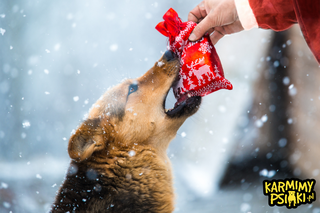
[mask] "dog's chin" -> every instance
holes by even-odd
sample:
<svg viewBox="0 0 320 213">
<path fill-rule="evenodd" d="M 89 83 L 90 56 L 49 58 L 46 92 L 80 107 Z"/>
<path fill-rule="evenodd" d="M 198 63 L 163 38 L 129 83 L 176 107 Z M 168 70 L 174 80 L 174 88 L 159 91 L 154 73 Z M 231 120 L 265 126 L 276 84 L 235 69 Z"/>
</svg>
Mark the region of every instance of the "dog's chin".
<svg viewBox="0 0 320 213">
<path fill-rule="evenodd" d="M 198 110 L 200 106 L 201 102 L 201 97 L 199 96 L 188 97 L 186 93 L 184 96 L 185 96 L 181 101 L 181 98 L 179 99 L 180 101 L 177 101 L 172 109 L 165 109 L 165 105 L 166 99 L 168 94 L 167 94 L 164 100 L 163 104 L 163 108 L 165 112 L 166 115 L 170 118 L 175 118 L 188 117 L 196 113 Z"/>
</svg>

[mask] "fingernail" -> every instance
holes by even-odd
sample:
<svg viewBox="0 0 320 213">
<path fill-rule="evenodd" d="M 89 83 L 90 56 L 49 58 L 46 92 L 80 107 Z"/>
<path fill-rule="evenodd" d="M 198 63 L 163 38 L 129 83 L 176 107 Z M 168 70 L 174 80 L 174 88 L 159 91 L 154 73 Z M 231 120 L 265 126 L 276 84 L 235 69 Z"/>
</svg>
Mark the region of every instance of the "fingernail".
<svg viewBox="0 0 320 213">
<path fill-rule="evenodd" d="M 191 33 L 190 37 L 189 35 L 189 40 L 193 41 L 196 40 L 196 37 L 194 33 Z"/>
<path fill-rule="evenodd" d="M 214 32 L 210 33 L 209 37 L 211 37 L 214 33 L 216 31 L 212 31 Z"/>
</svg>

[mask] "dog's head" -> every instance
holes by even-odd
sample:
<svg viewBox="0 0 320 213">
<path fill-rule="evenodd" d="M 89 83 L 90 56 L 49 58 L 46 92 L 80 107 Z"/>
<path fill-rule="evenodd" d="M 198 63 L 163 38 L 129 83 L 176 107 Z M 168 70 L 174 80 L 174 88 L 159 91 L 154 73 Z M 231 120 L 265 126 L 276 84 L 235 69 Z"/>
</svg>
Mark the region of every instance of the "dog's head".
<svg viewBox="0 0 320 213">
<path fill-rule="evenodd" d="M 75 133 L 70 137 L 68 150 L 70 157 L 77 161 L 81 161 L 92 156 L 93 153 L 100 151 L 114 149 L 119 150 L 132 147 L 136 145 L 151 146 L 164 153 L 169 143 L 175 136 L 179 128 L 187 118 L 195 113 L 198 109 L 201 102 L 201 97 L 192 97 L 188 98 L 183 102 L 177 105 L 171 110 L 165 110 L 165 103 L 167 94 L 177 78 L 180 66 L 179 61 L 171 51 L 167 51 L 153 67 L 142 76 L 136 79 L 127 80 L 116 86 L 108 90 L 91 108 L 87 120 L 82 123 Z"/>
<path fill-rule="evenodd" d="M 289 192 L 289 196 L 294 196 L 295 195 L 295 191 L 287 191 Z"/>
</svg>

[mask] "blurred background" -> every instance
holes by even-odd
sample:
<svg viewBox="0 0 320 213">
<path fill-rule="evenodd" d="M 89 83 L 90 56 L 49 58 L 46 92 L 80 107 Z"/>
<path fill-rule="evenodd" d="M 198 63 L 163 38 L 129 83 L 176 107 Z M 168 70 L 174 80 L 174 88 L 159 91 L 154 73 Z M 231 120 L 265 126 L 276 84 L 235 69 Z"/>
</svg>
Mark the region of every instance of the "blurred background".
<svg viewBox="0 0 320 213">
<path fill-rule="evenodd" d="M 48 212 L 58 189 L 63 180 L 70 160 L 66 149 L 71 131 L 77 127 L 93 103 L 110 87 L 119 83 L 125 78 L 135 78 L 146 72 L 159 59 L 166 49 L 167 39 L 154 29 L 166 11 L 171 7 L 176 10 L 183 21 L 187 20 L 188 12 L 197 5 L 198 1 L 167 0 L 161 1 L 124 0 L 114 1 L 99 0 L 93 1 L 78 0 L 56 1 L 11 0 L 0 2 L 0 212 Z M 305 43 L 299 27 L 295 26 L 286 32 L 276 33 L 266 30 L 257 29 L 225 37 L 215 46 L 223 64 L 226 78 L 232 82 L 234 87 L 232 91 L 222 90 L 205 97 L 198 113 L 186 121 L 169 147 L 168 154 L 173 164 L 176 195 L 176 212 L 303 212 L 320 213 L 319 202 L 303 205 L 296 210 L 289 210 L 284 207 L 269 207 L 267 197 L 263 195 L 262 181 L 266 179 L 291 178 L 319 178 L 320 169 L 319 148 L 319 116 L 318 109 L 320 104 L 319 67 Z M 167 104 L 172 106 L 175 102 L 172 94 Z"/>
</svg>

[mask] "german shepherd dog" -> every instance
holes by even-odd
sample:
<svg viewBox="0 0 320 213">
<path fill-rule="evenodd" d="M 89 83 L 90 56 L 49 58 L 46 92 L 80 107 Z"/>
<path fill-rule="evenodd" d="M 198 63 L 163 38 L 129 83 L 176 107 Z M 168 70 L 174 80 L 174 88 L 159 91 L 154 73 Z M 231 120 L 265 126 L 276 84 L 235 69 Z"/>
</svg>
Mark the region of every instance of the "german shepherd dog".
<svg viewBox="0 0 320 213">
<path fill-rule="evenodd" d="M 201 102 L 201 97 L 186 97 L 182 103 L 176 103 L 174 109 L 165 110 L 165 103 L 168 92 L 177 79 L 180 66 L 179 61 L 171 51 L 167 51 L 153 67 L 142 76 L 134 80 L 127 80 L 107 91 L 92 107 L 89 112 L 88 117 L 77 129 L 69 140 L 68 151 L 71 161 L 65 180 L 58 192 L 51 210 L 52 213 L 63 212 L 93 212 L 97 213 L 101 212 L 133 213 L 172 212 L 174 208 L 174 195 L 171 164 L 166 152 L 168 145 L 186 119 L 197 111 Z"/>
</svg>

